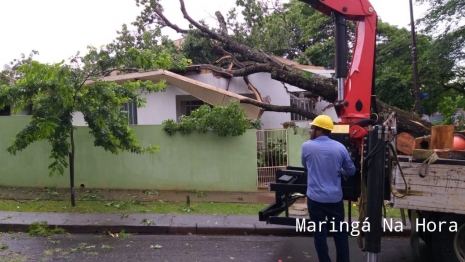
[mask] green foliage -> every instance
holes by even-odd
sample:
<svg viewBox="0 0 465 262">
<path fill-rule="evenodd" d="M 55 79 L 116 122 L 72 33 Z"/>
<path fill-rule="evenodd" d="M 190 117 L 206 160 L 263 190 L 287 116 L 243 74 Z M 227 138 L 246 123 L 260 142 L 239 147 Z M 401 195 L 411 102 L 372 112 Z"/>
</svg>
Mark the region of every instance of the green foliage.
<svg viewBox="0 0 465 262">
<path fill-rule="evenodd" d="M 251 119 L 250 122 L 251 128 L 259 130 L 263 124 L 260 119 Z"/>
<path fill-rule="evenodd" d="M 454 98 L 450 97 L 445 97 L 443 101 L 439 105 L 439 111 L 443 116 L 443 120 L 442 125 L 456 125 L 456 130 L 463 130 L 465 126 L 465 121 L 464 117 L 463 112 L 458 112 L 458 108 L 465 108 L 465 96 L 459 95 Z"/>
<path fill-rule="evenodd" d="M 120 238 L 122 240 L 126 239 L 131 237 L 132 235 L 131 233 L 127 233 L 123 230 L 120 230 L 122 231 L 118 234 L 118 238 Z"/>
<path fill-rule="evenodd" d="M 38 141 L 45 140 L 51 144 L 52 148 L 50 158 L 54 161 L 49 165 L 50 175 L 63 174 L 68 165 L 68 157 L 74 157 L 73 126 L 72 119 L 75 112 L 82 112 L 91 132 L 95 139 L 94 145 L 102 147 L 114 154 L 126 151 L 139 154 L 146 153 L 154 153 L 158 150 L 158 146 L 152 146 L 142 147 L 136 138 L 134 131 L 128 126 L 127 113 L 121 110 L 122 103 L 132 103 L 139 107 L 145 106 L 146 101 L 141 95 L 154 92 L 164 91 L 166 87 L 165 82 L 138 81 L 119 83 L 102 81 L 101 78 L 116 70 L 124 73 L 129 66 L 133 70 L 140 68 L 146 70 L 173 66 L 169 53 L 157 46 L 149 46 L 153 49 L 138 49 L 126 43 L 114 43 L 100 50 L 90 47 L 87 55 L 81 58 L 78 53 L 69 63 L 43 64 L 33 60 L 31 55 L 27 60 L 24 56 L 12 67 L 16 70 L 12 73 L 18 77 L 11 86 L 5 84 L 0 86 L 0 108 L 13 104 L 17 110 L 21 111 L 27 106 L 33 105 L 31 122 L 23 130 L 18 133 L 10 146 L 7 150 L 14 155 L 23 150 L 31 144 Z M 181 63 L 177 65 L 181 67 L 187 63 Z"/>
<path fill-rule="evenodd" d="M 266 149 L 257 151 L 257 167 L 280 166 L 287 166 L 287 161 L 286 163 L 288 153 L 287 152 L 287 145 L 285 139 L 275 138 L 268 138 L 267 140 Z"/>
<path fill-rule="evenodd" d="M 455 96 L 459 94 L 465 95 L 465 68 L 463 63 L 465 55 L 465 47 L 464 43 L 465 37 L 465 24 L 463 23 L 465 18 L 465 0 L 418 0 L 415 2 L 428 4 L 428 9 L 423 17 L 418 20 L 421 31 L 428 34 L 433 37 L 432 46 L 428 53 L 429 57 L 428 64 L 429 66 L 433 65 L 436 69 L 432 72 L 440 79 L 436 82 L 442 86 L 433 90 L 429 90 L 429 93 L 438 96 L 435 102 L 440 102 L 444 96 Z M 429 87 L 430 82 L 425 85 Z"/>
<path fill-rule="evenodd" d="M 43 221 L 39 222 L 35 222 L 30 225 L 28 234 L 31 236 L 50 236 L 54 234 L 65 234 L 66 232 L 64 229 L 56 227 L 53 229 L 51 229 L 46 221 Z"/>
<path fill-rule="evenodd" d="M 376 64 L 376 92 L 379 99 L 391 105 L 407 111 L 413 110 L 414 102 L 414 86 L 412 62 L 411 39 L 410 31 L 404 28 L 400 29 L 379 20 L 378 25 Z M 417 34 L 416 40 L 417 48 L 417 56 L 420 87 L 420 93 L 429 93 L 430 97 L 426 100 L 421 101 L 421 104 L 427 114 L 436 112 L 438 103 L 441 101 L 445 92 L 443 84 L 451 79 L 447 77 L 441 72 L 450 72 L 451 68 L 450 63 L 445 60 L 438 59 L 437 51 L 433 39 L 427 35 Z"/>
<path fill-rule="evenodd" d="M 192 111 L 189 116 L 181 116 L 178 123 L 171 119 L 163 121 L 163 130 L 172 135 L 178 131 L 183 134 L 189 134 L 195 131 L 202 133 L 210 131 L 222 137 L 231 136 L 239 136 L 244 134 L 247 129 L 251 128 L 252 122 L 247 119 L 247 116 L 243 108 L 241 108 L 237 102 L 230 102 L 227 106 L 217 105 L 211 107 L 207 105 L 203 105 L 196 110 Z M 256 120 L 253 124 L 256 126 L 258 124 Z"/>
</svg>

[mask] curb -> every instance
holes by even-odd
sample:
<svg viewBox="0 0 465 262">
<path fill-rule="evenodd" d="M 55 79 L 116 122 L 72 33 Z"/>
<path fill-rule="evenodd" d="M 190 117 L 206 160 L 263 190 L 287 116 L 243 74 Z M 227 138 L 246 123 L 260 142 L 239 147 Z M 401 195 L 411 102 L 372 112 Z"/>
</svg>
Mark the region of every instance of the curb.
<svg viewBox="0 0 465 262">
<path fill-rule="evenodd" d="M 296 232 L 296 226 L 267 224 L 265 221 L 259 221 L 257 216 L 233 215 L 193 215 L 171 214 L 131 214 L 127 216 L 122 216 L 116 213 L 108 214 L 86 214 L 64 213 L 17 212 L 4 212 L 0 211 L 0 232 L 7 232 L 11 231 L 22 232 L 29 232 L 29 227 L 33 222 L 46 221 L 50 228 L 58 227 L 63 228 L 66 232 L 76 234 L 98 234 L 105 233 L 109 231 L 115 233 L 120 232 L 123 230 L 128 233 L 145 234 L 161 234 L 184 235 L 192 234 L 203 235 L 233 235 L 242 236 L 247 235 L 270 236 L 313 236 L 312 232 L 307 231 L 304 227 L 302 232 Z M 396 237 L 410 236 L 411 230 L 411 226 L 408 222 L 400 232 L 385 230 L 381 232 L 381 236 Z M 352 230 L 350 233 L 359 233 Z M 362 236 L 364 231 L 359 231 Z M 330 231 L 327 235 L 331 235 Z M 349 234 L 354 236 L 357 234 Z"/>
<path fill-rule="evenodd" d="M 52 228 L 58 227 L 64 229 L 67 233 L 78 234 L 103 234 L 109 231 L 115 233 L 123 230 L 127 233 L 160 235 L 164 234 L 175 235 L 187 235 L 191 234 L 200 235 L 235 235 L 239 236 L 248 235 L 269 236 L 294 237 L 298 236 L 303 237 L 311 237 L 314 235 L 310 232 L 296 232 L 294 228 L 289 226 L 271 226 L 267 225 L 259 226 L 254 225 L 230 226 L 203 226 L 198 224 L 190 226 L 165 226 L 161 225 L 149 226 L 111 225 L 72 225 L 48 224 Z M 29 224 L 0 224 L 0 232 L 29 232 Z M 410 236 L 411 232 L 411 228 L 406 228 L 400 232 L 391 231 L 382 232 L 382 237 L 403 237 Z M 331 236 L 330 231 L 327 236 Z"/>
</svg>

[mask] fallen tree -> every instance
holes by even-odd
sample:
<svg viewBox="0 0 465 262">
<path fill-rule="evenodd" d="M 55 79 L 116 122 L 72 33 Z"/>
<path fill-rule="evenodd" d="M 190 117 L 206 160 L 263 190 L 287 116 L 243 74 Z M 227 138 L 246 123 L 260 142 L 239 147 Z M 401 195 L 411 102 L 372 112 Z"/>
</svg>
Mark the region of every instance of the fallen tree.
<svg viewBox="0 0 465 262">
<path fill-rule="evenodd" d="M 295 113 L 311 119 L 315 117 L 314 113 L 306 111 L 294 106 L 280 106 L 263 103 L 258 92 L 248 80 L 247 76 L 256 73 L 263 72 L 270 73 L 271 78 L 282 83 L 285 89 L 287 84 L 295 86 L 310 92 L 314 95 L 318 96 L 327 101 L 335 101 L 337 94 L 336 82 L 332 79 L 300 70 L 290 65 L 281 62 L 261 50 L 256 50 L 235 40 L 228 33 L 228 26 L 220 12 L 215 13 L 219 25 L 219 29 L 213 29 L 202 23 L 197 22 L 188 14 L 183 0 L 179 0 L 180 8 L 184 18 L 191 24 L 190 29 L 184 29 L 171 22 L 163 13 L 163 8 L 158 1 L 140 1 L 146 7 L 134 24 L 139 27 L 139 33 L 143 32 L 150 25 L 155 25 L 161 28 L 168 27 L 181 34 L 187 35 L 191 33 L 208 40 L 210 46 L 221 58 L 210 64 L 200 64 L 196 66 L 200 69 L 207 70 L 226 78 L 243 77 L 249 88 L 256 96 L 256 100 L 250 99 L 241 100 L 241 103 L 248 103 L 262 107 L 265 111 L 286 112 Z M 416 137 L 429 134 L 430 123 L 423 120 L 413 113 L 404 111 L 377 100 L 378 116 L 381 123 L 388 119 L 392 112 L 396 113 L 399 132 L 407 132 Z"/>
</svg>

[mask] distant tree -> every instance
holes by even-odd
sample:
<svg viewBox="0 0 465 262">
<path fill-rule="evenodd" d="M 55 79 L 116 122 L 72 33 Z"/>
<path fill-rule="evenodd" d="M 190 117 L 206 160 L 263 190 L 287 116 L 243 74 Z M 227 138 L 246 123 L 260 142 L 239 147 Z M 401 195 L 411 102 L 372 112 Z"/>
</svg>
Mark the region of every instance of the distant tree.
<svg viewBox="0 0 465 262">
<path fill-rule="evenodd" d="M 75 206 L 74 182 L 75 150 L 73 115 L 77 112 L 82 112 L 90 130 L 90 134 L 94 137 L 94 145 L 102 147 L 114 154 L 124 151 L 140 154 L 145 153 L 154 153 L 158 150 L 158 146 L 152 146 L 142 147 L 136 138 L 134 132 L 128 125 L 127 112 L 122 111 L 122 103 L 132 103 L 139 107 L 143 107 L 146 101 L 141 95 L 152 92 L 163 91 L 167 85 L 163 82 L 155 83 L 148 81 L 138 81 L 119 83 L 102 81 L 101 78 L 113 72 L 135 72 L 140 68 L 144 70 L 173 67 L 175 63 L 164 50 L 146 49 L 139 49 L 129 46 L 119 47 L 115 44 L 108 46 L 100 51 L 91 47 L 88 54 L 81 58 L 78 53 L 69 63 L 45 64 L 29 59 L 18 62 L 14 67 L 15 82 L 11 85 L 3 83 L 0 87 L 0 108 L 14 104 L 14 109 L 18 111 L 29 105 L 33 105 L 31 122 L 22 130 L 18 133 L 8 150 L 13 155 L 37 141 L 46 140 L 52 145 L 50 158 L 54 161 L 49 165 L 50 175 L 62 174 L 69 165 L 71 192 L 71 204 Z M 183 60 L 176 64 L 180 67 L 185 65 L 187 61 Z"/>
<path fill-rule="evenodd" d="M 417 0 L 418 3 L 425 3 L 429 5 L 428 9 L 425 16 L 418 20 L 423 27 L 423 32 L 431 35 L 434 39 L 433 46 L 430 53 L 431 60 L 428 62 L 436 64 L 438 69 L 437 73 L 441 79 L 442 90 L 439 90 L 435 93 L 441 93 L 448 92 L 448 95 L 455 96 L 458 94 L 465 95 L 465 65 L 464 67 L 465 58 L 465 0 Z"/>
</svg>

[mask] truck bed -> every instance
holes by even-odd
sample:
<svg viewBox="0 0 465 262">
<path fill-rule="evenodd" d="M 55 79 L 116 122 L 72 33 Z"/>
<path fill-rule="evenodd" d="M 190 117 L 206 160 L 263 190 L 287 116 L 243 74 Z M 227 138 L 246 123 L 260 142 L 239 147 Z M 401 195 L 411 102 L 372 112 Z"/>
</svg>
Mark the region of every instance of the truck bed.
<svg viewBox="0 0 465 262">
<path fill-rule="evenodd" d="M 403 197 L 392 196 L 392 202 L 395 208 L 399 208 L 428 211 L 465 214 L 465 160 L 438 159 L 427 167 L 427 172 L 424 165 L 422 169 L 423 159 L 417 160 L 409 156 L 399 156 L 400 167 L 402 168 L 408 187 L 408 194 Z M 394 188 L 402 194 L 405 192 L 405 184 L 398 166 L 393 167 L 393 178 Z M 424 177 L 418 175 L 421 167 Z"/>
</svg>

